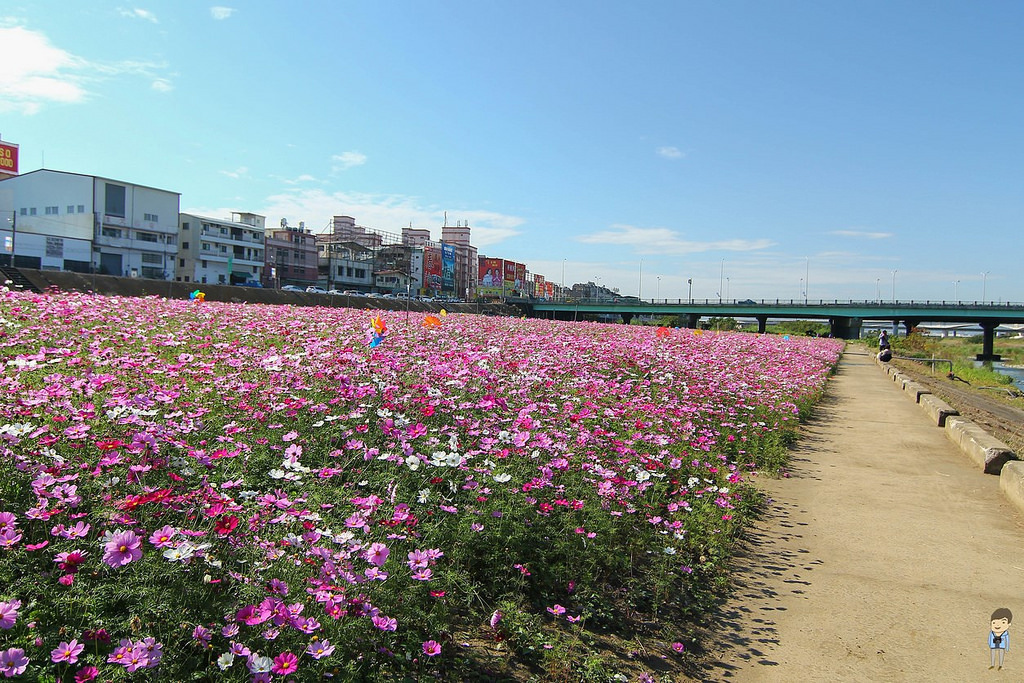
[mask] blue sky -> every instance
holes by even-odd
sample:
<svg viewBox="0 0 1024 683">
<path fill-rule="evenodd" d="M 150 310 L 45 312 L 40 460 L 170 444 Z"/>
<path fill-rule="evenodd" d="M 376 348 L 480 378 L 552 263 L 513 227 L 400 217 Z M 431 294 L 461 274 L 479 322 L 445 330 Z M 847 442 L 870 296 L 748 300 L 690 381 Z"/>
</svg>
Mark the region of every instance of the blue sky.
<svg viewBox="0 0 1024 683">
<path fill-rule="evenodd" d="M 523 262 L 554 282 L 595 281 L 634 296 L 687 297 L 690 277 L 694 298 L 792 298 L 981 300 L 1024 301 L 1019 262 L 1024 211 L 1024 2 L 759 2 L 662 0 L 632 3 L 522 0 L 239 3 L 15 0 L 0 10 L 0 139 L 20 145 L 21 172 L 45 168 L 98 175 L 180 192 L 182 210 L 227 217 L 231 211 L 252 211 L 322 231 L 334 214 L 352 215 L 360 225 L 395 232 L 408 225 L 438 232 L 443 220 L 469 222 L 479 253 Z"/>
</svg>

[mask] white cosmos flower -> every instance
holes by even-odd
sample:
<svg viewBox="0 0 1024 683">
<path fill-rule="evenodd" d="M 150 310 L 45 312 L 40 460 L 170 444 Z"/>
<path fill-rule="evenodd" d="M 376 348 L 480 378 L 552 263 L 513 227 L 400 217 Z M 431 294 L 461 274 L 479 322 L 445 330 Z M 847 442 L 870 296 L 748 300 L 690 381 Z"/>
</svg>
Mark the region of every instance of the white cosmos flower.
<svg viewBox="0 0 1024 683">
<path fill-rule="evenodd" d="M 501 473 L 493 477 L 494 480 L 499 483 L 503 483 L 507 482 L 511 480 L 511 475 L 507 473 Z"/>
</svg>

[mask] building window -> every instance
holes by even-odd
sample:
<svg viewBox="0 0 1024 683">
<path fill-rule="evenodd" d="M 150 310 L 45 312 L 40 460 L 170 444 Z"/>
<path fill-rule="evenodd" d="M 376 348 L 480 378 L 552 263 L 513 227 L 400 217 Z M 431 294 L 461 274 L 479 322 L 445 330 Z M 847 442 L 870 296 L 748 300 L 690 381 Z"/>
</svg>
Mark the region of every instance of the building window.
<svg viewBox="0 0 1024 683">
<path fill-rule="evenodd" d="M 158 242 L 158 236 L 152 233 L 142 232 L 136 231 L 136 239 L 140 241 L 154 243 Z"/>
<path fill-rule="evenodd" d="M 85 211 L 85 205 L 77 205 L 77 212 L 80 213 L 84 213 Z"/>
<path fill-rule="evenodd" d="M 181 245 L 183 249 L 188 249 L 189 247 L 189 242 L 183 242 L 182 245 Z"/>
<path fill-rule="evenodd" d="M 37 209 L 34 207 L 33 207 L 29 209 L 29 214 L 30 216 L 34 216 L 37 215 Z"/>
<path fill-rule="evenodd" d="M 27 208 L 23 207 L 20 210 L 20 215 L 22 216 L 26 216 L 27 214 Z"/>
<path fill-rule="evenodd" d="M 117 228 L 113 228 L 104 226 L 101 231 L 102 236 L 106 237 L 117 238 L 121 238 L 121 230 Z"/>
<path fill-rule="evenodd" d="M 163 255 L 159 253 L 143 252 L 142 251 L 141 258 L 142 263 L 155 264 L 163 264 Z"/>
<path fill-rule="evenodd" d="M 201 267 L 205 269 L 206 267 L 207 269 L 207 261 L 203 260 L 201 262 Z M 204 281 L 205 283 L 205 279 L 204 277 Z"/>
<path fill-rule="evenodd" d="M 45 209 L 45 215 L 59 215 L 58 206 L 46 206 Z"/>
<path fill-rule="evenodd" d="M 184 267 L 185 265 L 185 260 L 183 259 L 179 259 L 179 267 Z"/>
<path fill-rule="evenodd" d="M 190 228 L 189 222 L 183 222 L 182 225 L 182 230 L 189 230 Z"/>
<path fill-rule="evenodd" d="M 67 205 L 67 209 L 66 214 L 71 214 L 75 213 L 75 209 L 74 205 Z"/>
<path fill-rule="evenodd" d="M 210 249 L 210 245 L 211 244 L 203 242 L 201 248 L 204 251 L 209 251 Z"/>
<path fill-rule="evenodd" d="M 126 198 L 126 187 L 107 183 L 105 186 L 105 214 L 123 218 L 125 217 Z"/>
<path fill-rule="evenodd" d="M 154 222 L 158 222 L 158 217 L 156 214 L 144 213 L 144 219 L 145 221 Z"/>
</svg>

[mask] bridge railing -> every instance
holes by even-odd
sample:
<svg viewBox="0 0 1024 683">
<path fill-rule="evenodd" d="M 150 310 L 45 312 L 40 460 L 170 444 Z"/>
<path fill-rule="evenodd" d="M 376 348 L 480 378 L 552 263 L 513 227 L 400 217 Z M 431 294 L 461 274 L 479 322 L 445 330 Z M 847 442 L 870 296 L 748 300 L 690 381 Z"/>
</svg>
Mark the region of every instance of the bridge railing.
<svg viewBox="0 0 1024 683">
<path fill-rule="evenodd" d="M 639 299 L 635 297 L 610 298 L 606 297 L 569 297 L 546 299 L 505 297 L 507 302 L 566 304 L 609 305 L 633 306 L 640 305 L 673 305 L 746 307 L 781 306 L 798 306 L 810 308 L 828 306 L 884 307 L 903 306 L 977 309 L 981 307 L 995 309 L 1010 309 L 1024 307 L 1023 302 L 967 301 L 898 300 L 830 300 L 778 299 L 744 300 L 711 298 L 697 299 Z"/>
</svg>

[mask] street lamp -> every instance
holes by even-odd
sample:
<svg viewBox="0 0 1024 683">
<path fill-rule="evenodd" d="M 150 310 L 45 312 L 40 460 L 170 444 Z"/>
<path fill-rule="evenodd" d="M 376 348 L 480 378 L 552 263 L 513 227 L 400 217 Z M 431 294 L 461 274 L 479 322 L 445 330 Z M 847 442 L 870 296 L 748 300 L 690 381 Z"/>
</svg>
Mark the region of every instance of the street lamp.
<svg viewBox="0 0 1024 683">
<path fill-rule="evenodd" d="M 806 257 L 806 261 L 804 285 L 804 292 L 805 306 L 808 302 L 809 278 L 809 257 L 810 256 Z"/>
<path fill-rule="evenodd" d="M 638 299 L 642 301 L 642 269 L 643 261 L 644 260 L 640 259 L 639 266 L 639 271 L 638 294 Z"/>
<path fill-rule="evenodd" d="M 956 280 L 953 282 L 954 286 L 954 302 L 959 303 L 958 289 L 959 281 L 960 280 Z"/>
<path fill-rule="evenodd" d="M 876 303 L 880 303 L 880 278 L 876 278 Z"/>
<path fill-rule="evenodd" d="M 564 288 L 565 276 L 565 265 L 567 259 L 563 258 L 562 268 L 561 285 L 561 295 L 564 299 L 564 292 L 565 286 Z"/>
<path fill-rule="evenodd" d="M 896 300 L 895 293 L 895 287 L 896 277 L 898 270 L 892 270 L 892 300 L 894 304 Z"/>
<path fill-rule="evenodd" d="M 726 300 L 730 300 L 730 291 L 729 287 L 730 283 L 730 278 L 726 276 Z"/>
<path fill-rule="evenodd" d="M 692 278 L 688 278 L 687 282 L 688 284 L 688 298 L 691 304 L 692 304 L 693 299 L 692 298 Z"/>
<path fill-rule="evenodd" d="M 983 284 L 982 303 L 984 304 L 986 301 L 986 293 L 987 275 L 989 274 L 989 270 L 982 273 L 983 279 Z"/>
<path fill-rule="evenodd" d="M 660 284 L 661 276 L 659 275 L 660 276 L 656 276 L 657 282 L 657 292 L 656 299 L 660 300 Z"/>
<path fill-rule="evenodd" d="M 721 262 L 720 277 L 720 287 L 717 293 L 719 298 L 719 303 L 722 304 L 722 293 L 724 290 L 724 265 L 725 261 L 723 258 Z"/>
</svg>

